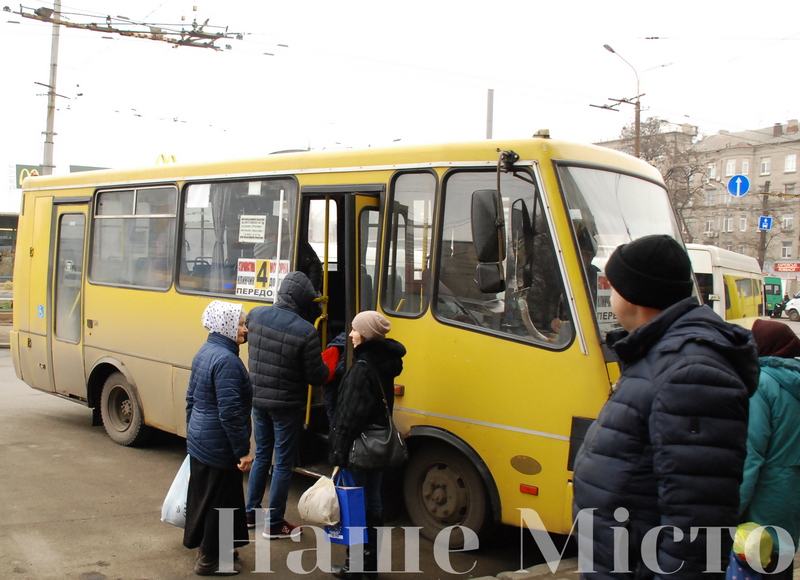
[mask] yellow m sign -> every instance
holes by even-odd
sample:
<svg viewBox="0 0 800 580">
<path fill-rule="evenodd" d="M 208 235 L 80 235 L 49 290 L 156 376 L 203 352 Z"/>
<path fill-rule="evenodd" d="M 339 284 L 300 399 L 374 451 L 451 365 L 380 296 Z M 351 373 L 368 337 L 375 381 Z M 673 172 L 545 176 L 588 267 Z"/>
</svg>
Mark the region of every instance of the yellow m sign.
<svg viewBox="0 0 800 580">
<path fill-rule="evenodd" d="M 155 164 L 161 164 L 174 163 L 178 162 L 175 155 L 167 155 L 162 153 L 158 157 Z"/>
<path fill-rule="evenodd" d="M 16 167 L 16 188 L 21 190 L 23 180 L 31 176 L 39 176 L 41 171 L 41 166 L 37 165 L 36 166 L 28 165 L 21 165 L 17 164 Z"/>
</svg>

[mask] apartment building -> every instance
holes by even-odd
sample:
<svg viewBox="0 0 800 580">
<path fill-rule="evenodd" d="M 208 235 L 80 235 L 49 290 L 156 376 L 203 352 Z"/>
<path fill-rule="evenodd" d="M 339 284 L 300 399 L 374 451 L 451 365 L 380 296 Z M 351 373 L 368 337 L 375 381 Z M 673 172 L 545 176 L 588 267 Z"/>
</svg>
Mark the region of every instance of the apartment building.
<svg viewBox="0 0 800 580">
<path fill-rule="evenodd" d="M 800 134 L 796 119 L 767 128 L 740 132 L 721 132 L 698 141 L 688 149 L 700 170 L 693 175 L 693 197 L 690 210 L 685 212 L 686 236 L 696 243 L 706 243 L 758 258 L 765 274 L 774 275 L 795 283 L 786 285 L 794 289 L 800 272 L 800 215 L 797 157 L 800 152 Z M 749 183 L 749 190 L 741 196 L 743 180 L 737 176 L 744 176 Z"/>
</svg>

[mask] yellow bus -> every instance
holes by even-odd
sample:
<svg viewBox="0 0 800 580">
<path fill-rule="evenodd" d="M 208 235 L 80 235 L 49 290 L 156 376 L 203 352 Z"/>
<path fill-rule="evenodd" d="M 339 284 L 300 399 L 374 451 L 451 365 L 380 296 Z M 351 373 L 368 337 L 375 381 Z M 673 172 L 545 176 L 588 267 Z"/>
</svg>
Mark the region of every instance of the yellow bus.
<svg viewBox="0 0 800 580">
<path fill-rule="evenodd" d="M 698 244 L 686 244 L 703 302 L 710 307 L 722 318 L 728 320 L 760 316 L 764 315 L 764 299 L 762 289 L 764 279 L 760 266 L 755 258 L 718 247 Z"/>
<path fill-rule="evenodd" d="M 343 151 L 286 153 L 248 160 L 186 164 L 30 178 L 25 181 L 17 244 L 12 352 L 16 374 L 32 387 L 90 406 L 115 442 L 135 446 L 154 428 L 185 436 L 185 396 L 192 357 L 206 338 L 199 319 L 211 298 L 242 301 L 247 308 L 271 302 L 282 275 L 316 256 L 324 265 L 325 322 L 320 331 L 324 341 L 349 330 L 349 322 L 359 310 L 378 309 L 392 321 L 391 335 L 409 350 L 396 390 L 395 420 L 410 447 L 410 459 L 399 477 L 409 515 L 427 538 L 456 523 L 480 533 L 496 522 L 519 525 L 521 508 L 535 509 L 548 531 L 564 534 L 571 530 L 571 466 L 586 429 L 606 400 L 619 371 L 611 351 L 603 344 L 606 332 L 617 328 L 602 267 L 615 246 L 646 234 L 663 233 L 681 239 L 661 176 L 651 165 L 612 150 L 551 140 L 546 133 L 533 139 Z M 328 433 L 319 391 L 311 394 L 308 433 Z M 309 443 L 301 455 L 306 464 L 325 454 Z"/>
</svg>

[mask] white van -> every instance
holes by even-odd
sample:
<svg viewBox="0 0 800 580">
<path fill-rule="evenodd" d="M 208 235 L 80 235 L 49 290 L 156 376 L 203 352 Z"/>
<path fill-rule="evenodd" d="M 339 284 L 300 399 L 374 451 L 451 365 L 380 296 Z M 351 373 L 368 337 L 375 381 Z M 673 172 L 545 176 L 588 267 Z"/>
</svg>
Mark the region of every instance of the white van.
<svg viewBox="0 0 800 580">
<path fill-rule="evenodd" d="M 756 259 L 742 254 L 712 246 L 696 244 L 685 244 L 687 249 L 703 301 L 722 317 L 727 320 L 764 315 L 763 296 L 762 292 L 763 282 L 763 275 Z"/>
</svg>

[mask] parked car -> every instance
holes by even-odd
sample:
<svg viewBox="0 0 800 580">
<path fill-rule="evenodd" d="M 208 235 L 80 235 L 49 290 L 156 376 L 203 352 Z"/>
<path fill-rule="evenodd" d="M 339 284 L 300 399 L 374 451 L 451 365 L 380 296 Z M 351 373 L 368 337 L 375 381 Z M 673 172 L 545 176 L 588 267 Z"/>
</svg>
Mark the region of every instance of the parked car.
<svg viewBox="0 0 800 580">
<path fill-rule="evenodd" d="M 793 298 L 786 303 L 784 310 L 788 316 L 792 321 L 800 321 L 800 298 Z"/>
</svg>

